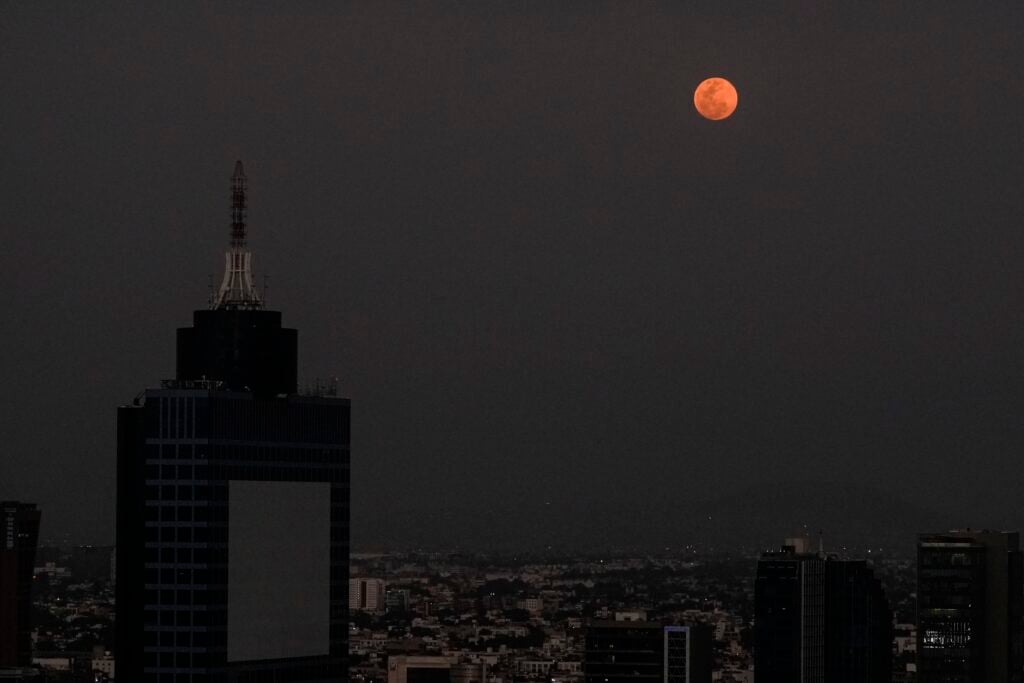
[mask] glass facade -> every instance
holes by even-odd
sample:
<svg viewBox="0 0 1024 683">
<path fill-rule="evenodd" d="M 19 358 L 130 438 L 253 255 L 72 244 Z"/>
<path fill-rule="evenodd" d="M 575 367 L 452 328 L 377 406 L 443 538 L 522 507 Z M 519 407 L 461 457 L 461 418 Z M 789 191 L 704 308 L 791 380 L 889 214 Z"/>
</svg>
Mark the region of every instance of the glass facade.
<svg viewBox="0 0 1024 683">
<path fill-rule="evenodd" d="M 139 405 L 120 409 L 119 424 L 118 674 L 145 683 L 281 683 L 338 680 L 345 674 L 347 611 L 349 487 L 349 402 L 343 398 L 294 396 L 262 398 L 244 392 L 168 388 L 146 391 Z M 292 579 L 274 587 L 290 600 L 292 595 L 329 595 L 327 604 L 308 603 L 309 621 L 326 620 L 328 640 L 325 654 L 292 656 L 277 643 L 266 643 L 267 657 L 260 659 L 250 650 L 243 661 L 228 661 L 228 645 L 232 638 L 230 546 L 233 532 L 252 536 L 251 519 L 231 519 L 232 482 L 318 482 L 328 489 L 322 519 L 308 519 L 293 530 L 300 542 L 287 544 L 288 557 L 278 557 L 270 537 L 263 561 L 279 567 L 289 562 L 302 563 L 305 553 L 321 553 L 329 559 L 323 587 L 301 585 L 310 576 L 297 568 Z M 260 607 L 236 601 L 236 610 L 252 611 Z M 303 605 L 292 605 L 290 615 L 301 615 Z"/>
<path fill-rule="evenodd" d="M 665 625 L 654 621 L 592 621 L 587 627 L 585 636 L 584 675 L 585 683 L 617 683 L 645 681 L 664 683 L 710 683 L 712 674 L 712 635 L 709 627 L 702 625 L 685 626 Z"/>
<path fill-rule="evenodd" d="M 665 627 L 664 632 L 664 642 L 665 661 L 664 668 L 665 674 L 664 679 L 665 683 L 690 683 L 689 673 L 689 629 L 685 627 Z"/>
<path fill-rule="evenodd" d="M 918 676 L 921 683 L 940 681 L 944 683 L 1015 683 L 1021 681 L 1022 655 L 1022 556 L 1017 533 L 960 531 L 922 536 L 918 544 Z"/>
<path fill-rule="evenodd" d="M 759 683 L 870 683 L 886 680 L 891 676 L 892 638 L 892 614 L 883 588 L 866 561 L 844 560 L 825 554 L 798 553 L 794 547 L 784 546 L 782 551 L 765 553 L 758 563 L 755 590 L 754 652 L 756 677 Z"/>
</svg>

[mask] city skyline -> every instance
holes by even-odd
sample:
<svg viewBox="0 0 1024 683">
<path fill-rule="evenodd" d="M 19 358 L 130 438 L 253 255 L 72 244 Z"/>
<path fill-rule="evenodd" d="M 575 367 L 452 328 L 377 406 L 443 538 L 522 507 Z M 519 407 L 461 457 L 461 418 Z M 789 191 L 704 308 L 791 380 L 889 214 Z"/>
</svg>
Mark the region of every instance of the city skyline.
<svg viewBox="0 0 1024 683">
<path fill-rule="evenodd" d="M 173 374 L 173 340 L 166 335 L 206 301 L 225 227 L 224 174 L 239 157 L 247 164 L 261 291 L 304 335 L 299 384 L 334 378 L 357 406 L 352 520 L 355 545 L 479 543 L 466 518 L 544 520 L 547 506 L 575 518 L 572 537 L 591 548 L 607 541 L 595 511 L 642 504 L 650 521 L 772 488 L 803 488 L 825 508 L 833 491 L 874 492 L 901 517 L 934 517 L 932 524 L 1016 529 L 1024 526 L 1017 493 L 1024 407 L 1024 234 L 1020 199 L 1024 91 L 1016 76 L 1024 65 L 1024 11 L 1005 3 L 811 7 L 795 0 L 768 7 L 736 3 L 553 3 L 545 6 L 365 3 L 290 11 L 259 3 L 238 12 L 221 5 L 14 4 L 0 27 L 0 72 L 11 94 L 0 102 L 5 249 L 0 250 L 0 284 L 10 294 L 0 352 L 10 363 L 0 409 L 6 434 L 0 497 L 35 501 L 45 513 L 42 537 L 109 544 L 114 534 L 114 426 L 108 410 Z M 727 77 L 742 94 L 737 112 L 725 121 L 707 122 L 692 109 L 693 88 L 712 74 Z M 783 518 L 762 539 L 792 533 L 798 511 Z M 666 532 L 683 542 L 702 529 L 679 524 Z M 529 538 L 530 527 L 509 523 L 504 535 Z"/>
</svg>

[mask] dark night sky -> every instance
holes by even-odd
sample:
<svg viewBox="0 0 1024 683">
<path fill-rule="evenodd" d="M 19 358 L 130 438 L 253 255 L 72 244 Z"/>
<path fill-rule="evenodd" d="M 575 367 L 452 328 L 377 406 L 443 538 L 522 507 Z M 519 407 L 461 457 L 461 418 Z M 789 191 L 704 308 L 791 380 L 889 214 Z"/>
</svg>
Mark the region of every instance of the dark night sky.
<svg viewBox="0 0 1024 683">
<path fill-rule="evenodd" d="M 824 481 L 865 487 L 978 524 L 1024 525 L 1020 499 L 1024 434 L 1024 77 L 1024 7 L 1017 0 L 889 2 L 427 2 L 277 3 L 50 3 L 5 2 L 0 9 L 0 287 L 3 291 L 0 495 L 43 505 L 45 533 L 105 542 L 113 538 L 115 407 L 173 373 L 174 330 L 206 303 L 208 275 L 218 278 L 229 224 L 229 175 L 237 157 L 249 173 L 251 239 L 258 277 L 270 275 L 269 303 L 300 331 L 300 375 L 307 380 L 336 374 L 354 403 L 353 522 L 357 542 L 403 537 L 402 515 L 430 516 L 440 507 L 491 514 L 521 505 L 709 499 L 755 486 Z M 692 109 L 693 86 L 709 75 L 727 76 L 740 90 L 740 108 L 727 122 L 705 122 Z M 422 542 L 460 542 L 456 530 Z"/>
</svg>

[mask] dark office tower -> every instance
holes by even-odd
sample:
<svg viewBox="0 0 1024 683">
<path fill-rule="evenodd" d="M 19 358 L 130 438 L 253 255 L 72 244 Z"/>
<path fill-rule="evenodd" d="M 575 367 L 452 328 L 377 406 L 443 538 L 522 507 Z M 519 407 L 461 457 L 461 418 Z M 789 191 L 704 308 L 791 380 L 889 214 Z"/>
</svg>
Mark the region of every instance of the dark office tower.
<svg viewBox="0 0 1024 683">
<path fill-rule="evenodd" d="M 882 587 L 865 562 L 844 560 L 819 552 L 810 552 L 805 539 L 792 539 L 777 552 L 765 553 L 758 564 L 755 586 L 755 676 L 758 683 L 872 683 L 889 680 L 891 674 L 892 614 Z"/>
<path fill-rule="evenodd" d="M 30 667 L 32 661 L 31 640 L 31 595 L 33 572 L 41 514 L 34 504 L 5 501 L 0 503 L 0 668 Z"/>
<path fill-rule="evenodd" d="M 924 683 L 1021 683 L 1022 655 L 1022 559 L 1018 533 L 965 530 L 919 536 L 918 549 L 918 682 Z"/>
<path fill-rule="evenodd" d="M 317 683 L 342 680 L 346 673 L 349 515 L 349 401 L 330 395 L 300 396 L 296 391 L 296 331 L 282 328 L 280 313 L 265 310 L 251 274 L 251 257 L 245 242 L 245 177 L 239 162 L 233 177 L 233 222 L 223 282 L 209 310 L 196 312 L 193 327 L 178 331 L 177 377 L 142 393 L 134 403 L 118 410 L 117 597 L 117 677 L 132 683 Z"/>
<path fill-rule="evenodd" d="M 893 615 L 882 585 L 864 560 L 837 560 L 830 558 L 825 563 L 825 682 L 830 683 L 860 683 L 890 680 L 892 673 Z"/>
<path fill-rule="evenodd" d="M 765 553 L 758 563 L 755 584 L 755 675 L 757 683 L 819 683 L 824 681 L 824 558 L 808 552 L 807 548 L 788 543 L 778 552 Z"/>
<path fill-rule="evenodd" d="M 620 620 L 592 621 L 587 627 L 585 637 L 584 670 L 585 683 L 709 683 L 712 679 L 712 638 L 710 628 L 704 625 L 686 626 L 663 625 L 656 622 Z"/>
</svg>

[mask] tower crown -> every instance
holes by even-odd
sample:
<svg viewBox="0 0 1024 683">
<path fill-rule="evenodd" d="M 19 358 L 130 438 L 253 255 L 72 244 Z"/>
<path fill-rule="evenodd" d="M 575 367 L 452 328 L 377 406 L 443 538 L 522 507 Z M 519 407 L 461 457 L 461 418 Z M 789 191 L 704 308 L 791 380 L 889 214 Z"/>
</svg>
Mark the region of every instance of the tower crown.
<svg viewBox="0 0 1024 683">
<path fill-rule="evenodd" d="M 246 196 L 247 182 L 242 163 L 239 159 L 235 165 L 231 180 L 232 186 L 232 220 L 229 249 L 225 252 L 225 270 L 221 285 L 211 304 L 212 309 L 260 309 L 263 305 L 262 299 L 254 284 L 252 269 L 252 254 L 247 248 L 246 205 Z"/>
</svg>

